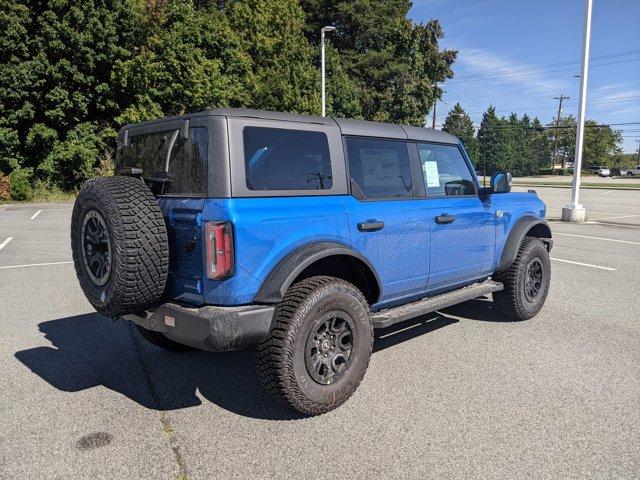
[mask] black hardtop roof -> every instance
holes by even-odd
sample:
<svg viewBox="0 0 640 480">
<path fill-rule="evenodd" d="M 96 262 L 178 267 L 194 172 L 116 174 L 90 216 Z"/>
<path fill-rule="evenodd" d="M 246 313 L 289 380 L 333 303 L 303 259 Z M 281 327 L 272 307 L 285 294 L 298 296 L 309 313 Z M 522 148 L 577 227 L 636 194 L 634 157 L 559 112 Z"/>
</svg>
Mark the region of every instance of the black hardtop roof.
<svg viewBox="0 0 640 480">
<path fill-rule="evenodd" d="M 457 144 L 459 140 L 454 136 L 442 131 L 420 127 L 370 121 L 332 117 L 324 117 L 292 113 L 240 108 L 217 108 L 199 112 L 147 121 L 123 126 L 120 131 L 138 128 L 143 125 L 150 125 L 204 116 L 217 116 L 254 118 L 268 120 L 275 120 L 302 123 L 309 123 L 325 125 L 338 126 L 344 135 L 364 136 L 429 141 L 442 143 Z"/>
</svg>

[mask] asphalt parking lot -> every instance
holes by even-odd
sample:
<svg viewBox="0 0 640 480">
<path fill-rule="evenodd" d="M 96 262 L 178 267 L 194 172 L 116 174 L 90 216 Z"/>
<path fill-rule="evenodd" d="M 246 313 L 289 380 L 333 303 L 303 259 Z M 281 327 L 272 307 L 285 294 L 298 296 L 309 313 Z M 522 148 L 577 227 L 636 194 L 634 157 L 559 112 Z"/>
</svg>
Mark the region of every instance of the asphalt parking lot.
<svg viewBox="0 0 640 480">
<path fill-rule="evenodd" d="M 303 418 L 275 404 L 264 392 L 254 371 L 252 352 L 173 354 L 148 345 L 125 321 L 112 322 L 94 313 L 77 285 L 69 245 L 70 204 L 0 206 L 0 478 L 210 479 L 215 478 L 640 478 L 640 210 L 640 191 L 584 190 L 583 198 L 591 223 L 576 225 L 551 222 L 554 238 L 551 291 L 544 310 L 533 320 L 518 323 L 500 322 L 489 300 L 476 300 L 378 333 L 369 370 L 355 396 L 339 409 L 316 418 Z M 549 204 L 549 216 L 556 219 L 571 193 L 566 189 L 534 188 Z"/>
</svg>

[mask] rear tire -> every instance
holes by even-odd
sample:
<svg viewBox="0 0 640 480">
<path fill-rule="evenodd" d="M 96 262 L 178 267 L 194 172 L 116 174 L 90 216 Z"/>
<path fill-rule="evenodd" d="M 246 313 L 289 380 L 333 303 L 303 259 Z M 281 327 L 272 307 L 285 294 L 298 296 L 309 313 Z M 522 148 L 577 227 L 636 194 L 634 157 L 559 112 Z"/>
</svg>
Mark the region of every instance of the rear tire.
<svg viewBox="0 0 640 480">
<path fill-rule="evenodd" d="M 159 302 L 162 297 L 167 279 L 169 263 L 169 249 L 166 227 L 162 213 L 153 194 L 142 181 L 131 177 L 117 176 L 96 178 L 85 183 L 75 202 L 71 222 L 71 246 L 76 273 L 85 296 L 99 313 L 114 318 L 129 313 L 143 312 Z"/>
<path fill-rule="evenodd" d="M 300 281 L 292 286 L 276 309 L 275 324 L 266 340 L 256 347 L 256 363 L 258 372 L 267 390 L 280 402 L 302 413 L 309 415 L 318 415 L 334 409 L 346 401 L 360 384 L 369 363 L 373 345 L 373 330 L 368 304 L 361 292 L 353 285 L 343 280 L 331 277 L 317 276 Z"/>
<path fill-rule="evenodd" d="M 538 313 L 544 304 L 549 291 L 550 281 L 550 262 L 548 252 L 544 244 L 540 239 L 532 237 L 525 237 L 520 248 L 516 259 L 507 270 L 496 273 L 493 278 L 504 284 L 504 290 L 493 294 L 494 304 L 503 315 L 514 320 L 523 320 L 530 319 Z"/>
<path fill-rule="evenodd" d="M 137 324 L 134 324 L 137 330 L 144 339 L 155 346 L 167 351 L 176 352 L 185 352 L 193 350 L 195 348 L 171 340 L 162 333 L 149 330 Z"/>
</svg>

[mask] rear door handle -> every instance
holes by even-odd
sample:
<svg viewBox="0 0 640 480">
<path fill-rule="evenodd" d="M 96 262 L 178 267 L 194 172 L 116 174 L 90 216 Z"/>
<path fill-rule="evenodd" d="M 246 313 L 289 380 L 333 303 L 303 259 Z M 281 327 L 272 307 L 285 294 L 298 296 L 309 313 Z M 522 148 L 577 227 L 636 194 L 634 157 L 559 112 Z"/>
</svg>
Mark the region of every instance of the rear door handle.
<svg viewBox="0 0 640 480">
<path fill-rule="evenodd" d="M 380 221 L 370 221 L 368 222 L 362 222 L 357 224 L 357 227 L 359 231 L 378 231 L 384 228 L 384 222 Z"/>
<path fill-rule="evenodd" d="M 446 214 L 445 214 L 440 215 L 435 217 L 435 222 L 438 224 L 447 224 L 451 223 L 455 221 L 455 216 Z"/>
</svg>

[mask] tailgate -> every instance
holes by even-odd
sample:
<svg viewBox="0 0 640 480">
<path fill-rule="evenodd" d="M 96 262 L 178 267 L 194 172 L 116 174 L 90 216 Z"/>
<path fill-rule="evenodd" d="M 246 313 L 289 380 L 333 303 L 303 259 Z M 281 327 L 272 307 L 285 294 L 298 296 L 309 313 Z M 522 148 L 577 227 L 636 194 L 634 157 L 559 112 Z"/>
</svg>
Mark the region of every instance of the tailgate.
<svg viewBox="0 0 640 480">
<path fill-rule="evenodd" d="M 204 268 L 202 253 L 202 210 L 206 199 L 198 198 L 184 198 L 160 197 L 158 201 L 166 222 L 169 240 L 170 256 L 170 261 L 168 283 L 165 294 L 170 298 L 197 305 L 204 303 L 202 280 Z"/>
</svg>

